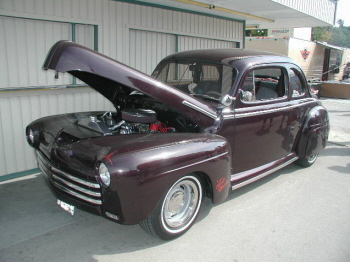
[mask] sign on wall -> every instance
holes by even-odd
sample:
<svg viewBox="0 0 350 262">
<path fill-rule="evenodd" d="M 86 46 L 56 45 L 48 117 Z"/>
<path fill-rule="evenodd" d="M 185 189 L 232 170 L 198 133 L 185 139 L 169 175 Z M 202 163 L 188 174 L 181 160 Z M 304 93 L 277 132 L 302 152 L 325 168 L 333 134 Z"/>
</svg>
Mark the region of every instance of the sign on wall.
<svg viewBox="0 0 350 262">
<path fill-rule="evenodd" d="M 304 49 L 300 51 L 301 54 L 304 60 L 305 61 L 309 56 L 311 52 L 307 50 L 306 46 Z"/>
<path fill-rule="evenodd" d="M 281 38 L 286 37 L 290 37 L 291 32 L 290 29 L 269 29 L 268 31 L 268 35 L 271 37 Z"/>
</svg>

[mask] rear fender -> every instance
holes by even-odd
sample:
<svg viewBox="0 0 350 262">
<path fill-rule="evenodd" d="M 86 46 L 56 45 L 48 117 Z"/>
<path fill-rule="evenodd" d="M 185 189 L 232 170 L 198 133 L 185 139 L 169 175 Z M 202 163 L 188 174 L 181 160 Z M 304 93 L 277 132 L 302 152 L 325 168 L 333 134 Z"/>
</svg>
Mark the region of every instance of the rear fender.
<svg viewBox="0 0 350 262">
<path fill-rule="evenodd" d="M 297 149 L 297 153 L 299 158 L 305 158 L 318 153 L 325 148 L 328 137 L 329 131 L 329 120 L 327 110 L 322 106 L 317 106 L 311 109 L 306 118 L 302 127 L 301 132 L 299 143 Z"/>
</svg>

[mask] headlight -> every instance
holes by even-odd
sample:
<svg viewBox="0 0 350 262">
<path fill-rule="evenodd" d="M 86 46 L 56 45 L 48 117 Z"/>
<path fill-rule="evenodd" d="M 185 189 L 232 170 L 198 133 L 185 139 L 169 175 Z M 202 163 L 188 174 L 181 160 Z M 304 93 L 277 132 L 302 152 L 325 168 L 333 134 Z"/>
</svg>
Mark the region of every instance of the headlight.
<svg viewBox="0 0 350 262">
<path fill-rule="evenodd" d="M 109 171 L 107 167 L 104 163 L 101 163 L 99 167 L 99 172 L 100 178 L 104 185 L 105 184 L 107 186 L 111 185 L 110 184 L 110 175 Z"/>
<path fill-rule="evenodd" d="M 26 136 L 27 140 L 31 147 L 38 148 L 39 144 L 40 144 L 39 139 L 39 131 L 35 129 L 30 128 L 32 127 L 27 127 L 26 132 Z"/>
<path fill-rule="evenodd" d="M 32 129 L 29 129 L 28 134 L 28 139 L 33 145 L 34 143 L 34 134 Z"/>
</svg>

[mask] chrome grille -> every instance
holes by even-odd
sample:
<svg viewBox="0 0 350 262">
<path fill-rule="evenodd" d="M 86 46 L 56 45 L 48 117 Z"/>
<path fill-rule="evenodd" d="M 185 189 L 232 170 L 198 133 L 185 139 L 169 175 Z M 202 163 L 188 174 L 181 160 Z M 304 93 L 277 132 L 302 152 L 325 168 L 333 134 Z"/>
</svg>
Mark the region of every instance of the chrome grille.
<svg viewBox="0 0 350 262">
<path fill-rule="evenodd" d="M 102 204 L 100 188 L 100 185 L 97 183 L 90 182 L 58 169 L 52 166 L 50 162 L 39 152 L 37 152 L 38 158 L 38 164 L 40 169 L 44 175 L 46 175 L 53 185 L 55 187 L 68 194 L 92 204 L 98 205 Z"/>
</svg>

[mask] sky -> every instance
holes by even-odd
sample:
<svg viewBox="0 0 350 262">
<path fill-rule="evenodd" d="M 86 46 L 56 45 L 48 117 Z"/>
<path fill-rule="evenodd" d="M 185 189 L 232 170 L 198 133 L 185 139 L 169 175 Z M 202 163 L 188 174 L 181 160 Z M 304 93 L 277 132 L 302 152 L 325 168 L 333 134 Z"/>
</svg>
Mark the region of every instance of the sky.
<svg viewBox="0 0 350 262">
<path fill-rule="evenodd" d="M 337 16 L 336 22 L 338 19 L 342 19 L 345 21 L 344 26 L 350 26 L 350 0 L 340 0 L 338 1 L 337 14 L 336 18 Z"/>
</svg>

